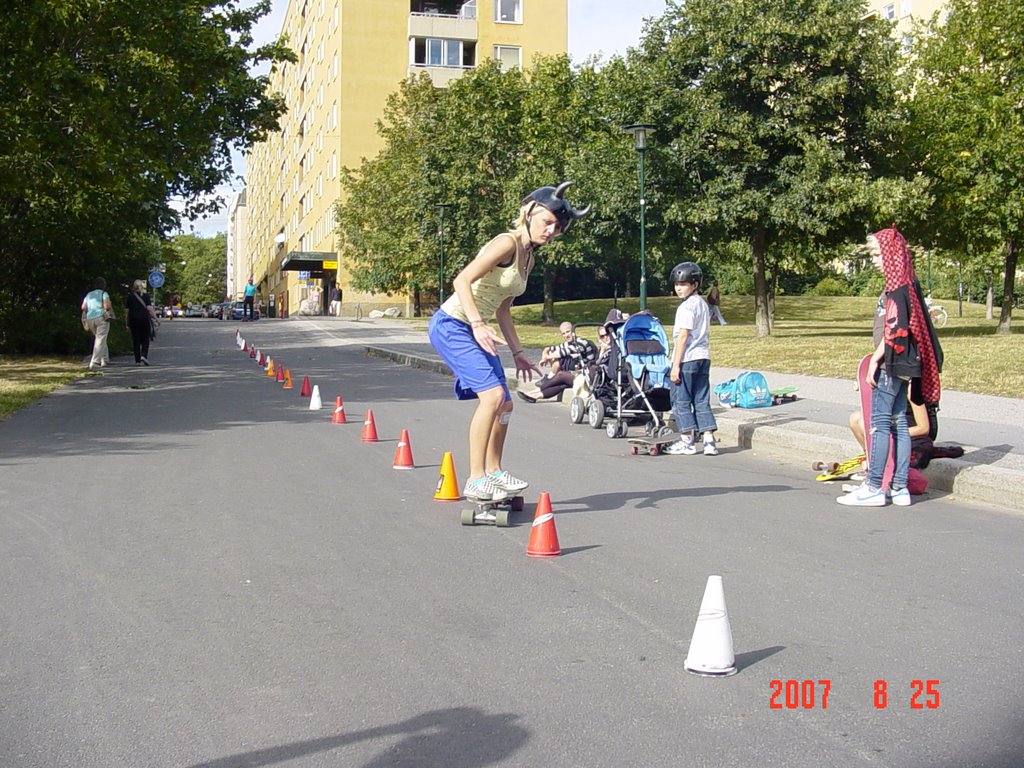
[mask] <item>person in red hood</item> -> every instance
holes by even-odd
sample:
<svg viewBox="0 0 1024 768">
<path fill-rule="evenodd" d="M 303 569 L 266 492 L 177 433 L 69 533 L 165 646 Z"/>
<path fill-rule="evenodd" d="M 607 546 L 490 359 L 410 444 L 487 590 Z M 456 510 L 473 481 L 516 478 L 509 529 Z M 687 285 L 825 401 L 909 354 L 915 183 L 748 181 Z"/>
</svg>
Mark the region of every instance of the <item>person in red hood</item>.
<svg viewBox="0 0 1024 768">
<path fill-rule="evenodd" d="M 895 228 L 887 228 L 868 236 L 867 247 L 874 263 L 885 275 L 885 291 L 882 301 L 884 322 L 882 336 L 872 356 L 865 381 L 858 384 L 872 388 L 870 432 L 871 436 L 867 477 L 862 485 L 836 500 L 842 504 L 852 506 L 884 506 L 890 498 L 893 504 L 907 507 L 912 501 L 907 485 L 911 451 L 911 443 L 906 414 L 909 382 L 916 377 L 920 377 L 922 397 L 926 403 L 938 403 L 940 395 L 940 376 L 942 365 L 942 351 L 929 317 L 905 239 Z M 890 436 L 894 436 L 894 471 L 890 489 L 882 488 L 884 470 L 890 452 Z"/>
</svg>

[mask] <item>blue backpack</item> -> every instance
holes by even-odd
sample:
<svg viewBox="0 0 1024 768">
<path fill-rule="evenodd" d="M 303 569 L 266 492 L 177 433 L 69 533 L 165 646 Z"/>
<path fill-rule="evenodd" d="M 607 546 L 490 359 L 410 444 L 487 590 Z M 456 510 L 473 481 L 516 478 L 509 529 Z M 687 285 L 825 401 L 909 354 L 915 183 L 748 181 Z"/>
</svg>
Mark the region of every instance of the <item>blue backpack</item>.
<svg viewBox="0 0 1024 768">
<path fill-rule="evenodd" d="M 726 407 L 757 408 L 771 406 L 773 399 L 766 380 L 762 373 L 755 371 L 746 371 L 741 373 L 735 378 L 717 385 L 714 390 L 720 404 Z"/>
</svg>

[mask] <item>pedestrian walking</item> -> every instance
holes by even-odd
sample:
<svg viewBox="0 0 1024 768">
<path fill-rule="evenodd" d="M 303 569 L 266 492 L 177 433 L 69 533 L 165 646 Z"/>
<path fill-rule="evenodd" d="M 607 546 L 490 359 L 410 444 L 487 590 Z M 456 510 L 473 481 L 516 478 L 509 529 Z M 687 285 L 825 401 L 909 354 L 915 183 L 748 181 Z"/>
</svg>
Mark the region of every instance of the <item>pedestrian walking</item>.
<svg viewBox="0 0 1024 768">
<path fill-rule="evenodd" d="M 152 332 L 152 323 L 155 322 L 156 315 L 149 296 L 146 290 L 146 281 L 137 278 L 134 282 L 125 302 L 125 324 L 131 335 L 136 366 L 142 365 L 149 366 L 149 350 Z"/>
<path fill-rule="evenodd" d="M 81 304 L 81 315 L 83 327 L 92 333 L 94 338 L 93 351 L 88 366 L 90 370 L 100 367 L 106 367 L 109 361 L 109 351 L 107 341 L 113 312 L 110 297 L 106 290 L 106 281 L 99 276 L 94 282 L 94 289 L 85 295 Z"/>
</svg>

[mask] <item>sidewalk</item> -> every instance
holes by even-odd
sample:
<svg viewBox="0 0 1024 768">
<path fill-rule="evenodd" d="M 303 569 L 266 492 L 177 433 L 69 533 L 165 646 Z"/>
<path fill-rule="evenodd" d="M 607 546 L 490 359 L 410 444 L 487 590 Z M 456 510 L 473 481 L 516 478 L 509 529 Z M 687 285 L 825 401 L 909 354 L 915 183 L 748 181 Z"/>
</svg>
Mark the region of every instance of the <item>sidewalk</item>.
<svg viewBox="0 0 1024 768">
<path fill-rule="evenodd" d="M 1024 513 L 1024 495 L 1013 492 L 1024 485 L 1024 400 L 948 391 L 942 394 L 939 441 L 959 443 L 966 451 L 961 459 L 935 459 L 925 471 L 930 488 L 966 500 L 990 504 L 1018 513 Z M 798 400 L 768 409 L 750 410 L 714 408 L 721 440 L 737 445 L 773 460 L 806 467 L 811 478 L 811 462 L 844 459 L 861 452 L 847 426 L 848 413 L 858 406 L 852 380 L 782 374 L 763 370 L 771 387 L 798 386 Z M 363 330 L 357 337 L 368 354 L 405 365 L 448 373 L 448 368 L 437 356 L 423 331 L 409 328 L 406 323 L 383 320 L 362 320 L 357 324 Z M 713 385 L 737 375 L 738 369 L 712 367 L 711 378 Z M 329 329 L 332 323 L 345 323 L 347 336 L 356 321 L 330 318 L 305 318 Z M 515 369 L 506 369 L 510 388 L 516 389 Z M 595 438 L 608 440 L 601 431 Z M 551 407 L 546 402 L 536 407 Z"/>
</svg>

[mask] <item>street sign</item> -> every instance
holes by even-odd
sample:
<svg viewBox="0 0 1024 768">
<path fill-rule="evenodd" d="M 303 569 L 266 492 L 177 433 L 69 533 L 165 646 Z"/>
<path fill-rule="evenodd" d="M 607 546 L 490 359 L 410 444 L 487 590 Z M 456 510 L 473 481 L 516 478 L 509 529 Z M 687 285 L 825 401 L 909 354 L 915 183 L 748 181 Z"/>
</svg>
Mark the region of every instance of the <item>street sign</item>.
<svg viewBox="0 0 1024 768">
<path fill-rule="evenodd" d="M 164 275 L 158 271 L 152 271 L 148 277 L 148 281 L 151 286 L 155 288 L 159 288 L 163 286 L 165 281 Z"/>
<path fill-rule="evenodd" d="M 325 260 L 323 263 L 323 270 L 337 270 L 338 266 L 338 262 L 335 260 L 331 261 Z"/>
<path fill-rule="evenodd" d="M 300 282 L 309 280 L 310 276 L 310 271 L 298 271 L 298 279 Z"/>
</svg>

